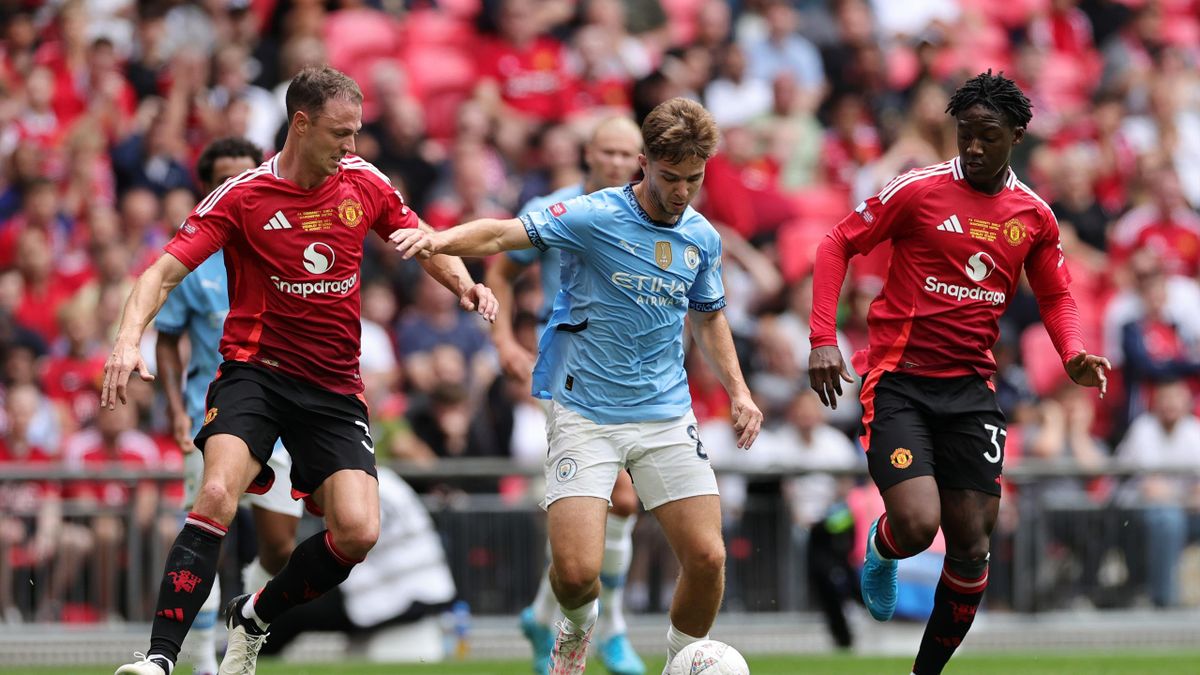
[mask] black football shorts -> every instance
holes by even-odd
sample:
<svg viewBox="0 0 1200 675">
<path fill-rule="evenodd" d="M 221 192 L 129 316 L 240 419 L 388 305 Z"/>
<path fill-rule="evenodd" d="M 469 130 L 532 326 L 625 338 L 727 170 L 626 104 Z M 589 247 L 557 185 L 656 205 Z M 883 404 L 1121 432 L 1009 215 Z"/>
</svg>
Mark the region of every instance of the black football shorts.
<svg viewBox="0 0 1200 675">
<path fill-rule="evenodd" d="M 202 450 L 207 439 L 216 434 L 231 434 L 245 441 L 252 454 L 262 465 L 262 470 L 246 491 L 261 494 L 269 490 L 274 480 L 274 472 L 267 464 L 277 440 L 281 438 L 293 461 L 291 470 L 292 496 L 297 499 L 311 495 L 332 474 L 345 469 L 361 470 L 377 478 L 373 441 L 370 437 L 367 406 L 359 396 L 333 392 L 261 366 L 226 360 L 208 389 L 205 420 L 195 439 L 196 446 Z"/>
<path fill-rule="evenodd" d="M 881 492 L 905 480 L 920 476 L 933 476 L 940 488 L 973 490 L 1000 496 L 1007 422 L 998 406 L 990 383 L 978 376 L 944 377 L 926 377 L 894 372 L 873 371 L 865 378 L 860 397 L 864 408 L 862 444 L 867 450 L 869 470 L 874 481 Z"/>
</svg>

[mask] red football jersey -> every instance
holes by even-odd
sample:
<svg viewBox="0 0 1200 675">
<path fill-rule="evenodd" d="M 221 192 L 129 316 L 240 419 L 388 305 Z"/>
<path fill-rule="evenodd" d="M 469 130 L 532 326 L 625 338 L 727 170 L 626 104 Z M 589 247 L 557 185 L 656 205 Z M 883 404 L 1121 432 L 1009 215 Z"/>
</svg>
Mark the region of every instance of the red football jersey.
<svg viewBox="0 0 1200 675">
<path fill-rule="evenodd" d="M 868 312 L 869 348 L 853 358 L 856 370 L 863 374 L 875 369 L 898 370 L 924 375 L 949 376 L 976 374 L 989 378 L 996 368 L 990 349 L 998 338 L 998 320 L 1012 298 L 1024 267 L 1039 302 L 1067 303 L 1075 310 L 1067 290 L 1070 279 L 1059 241 L 1058 224 L 1049 206 L 1009 170 L 1004 189 L 995 195 L 988 195 L 969 187 L 957 159 L 909 172 L 891 181 L 879 194 L 865 201 L 835 227 L 853 252 L 865 255 L 885 239 L 894 245 L 887 280 Z M 832 308 L 813 307 L 813 346 L 837 345 L 831 323 Z M 1060 350 L 1063 354 L 1081 349 L 1075 333 Z"/>
<path fill-rule="evenodd" d="M 360 331 L 360 272 L 365 237 L 370 229 L 385 238 L 396 229 L 416 227 L 419 219 L 382 173 L 362 158 L 345 156 L 337 172 L 314 189 L 304 189 L 278 175 L 277 157 L 228 181 L 200 203 L 164 249 L 192 269 L 223 247 L 228 276 L 230 304 L 220 348 L 224 359 L 264 365 L 337 393 L 354 394 L 363 390 L 359 369 Z"/>
</svg>

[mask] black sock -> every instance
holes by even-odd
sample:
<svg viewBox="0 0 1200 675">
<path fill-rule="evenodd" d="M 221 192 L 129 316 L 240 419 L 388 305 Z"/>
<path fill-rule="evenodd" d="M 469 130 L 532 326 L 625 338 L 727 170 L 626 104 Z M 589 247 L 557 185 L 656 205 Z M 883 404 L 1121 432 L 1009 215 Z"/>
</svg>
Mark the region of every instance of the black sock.
<svg viewBox="0 0 1200 675">
<path fill-rule="evenodd" d="M 265 585 L 254 600 L 254 613 L 265 623 L 269 623 L 286 610 L 314 599 L 336 586 L 346 579 L 355 565 L 362 560 L 353 560 L 337 551 L 328 531 L 322 531 L 301 543 L 296 547 L 284 568 Z"/>
<path fill-rule="evenodd" d="M 934 606 L 927 624 L 913 669 L 914 675 L 936 675 L 940 673 L 971 627 L 988 582 L 988 562 L 986 558 L 979 560 L 959 560 L 947 556 L 935 594 Z"/>
<path fill-rule="evenodd" d="M 188 631 L 210 592 L 217 573 L 217 564 L 221 543 L 227 531 L 226 527 L 206 517 L 189 512 L 182 530 L 176 539 L 168 555 L 158 597 L 152 628 L 150 654 L 166 656 L 173 664 L 177 661 L 180 648 Z"/>
</svg>

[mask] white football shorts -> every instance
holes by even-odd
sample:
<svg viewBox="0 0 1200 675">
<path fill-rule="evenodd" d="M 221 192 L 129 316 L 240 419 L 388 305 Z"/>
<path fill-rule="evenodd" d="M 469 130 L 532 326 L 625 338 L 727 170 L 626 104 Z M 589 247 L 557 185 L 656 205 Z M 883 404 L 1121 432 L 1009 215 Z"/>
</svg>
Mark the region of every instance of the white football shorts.
<svg viewBox="0 0 1200 675">
<path fill-rule="evenodd" d="M 651 510 L 670 502 L 701 495 L 719 495 L 717 481 L 699 437 L 697 421 L 692 411 L 677 419 L 660 421 L 613 424 L 598 424 L 556 402 L 551 402 L 547 418 L 548 456 L 545 465 L 546 494 L 541 504 L 543 508 L 564 497 L 589 496 L 609 501 L 619 470 L 629 469 L 635 489 L 645 508 Z"/>
</svg>

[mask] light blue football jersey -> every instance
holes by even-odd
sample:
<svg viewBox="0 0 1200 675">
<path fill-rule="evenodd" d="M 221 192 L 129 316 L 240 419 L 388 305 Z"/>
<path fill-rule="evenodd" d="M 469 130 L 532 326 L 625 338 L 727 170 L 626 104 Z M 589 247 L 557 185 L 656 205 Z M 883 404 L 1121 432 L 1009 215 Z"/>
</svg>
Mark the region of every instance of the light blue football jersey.
<svg viewBox="0 0 1200 675">
<path fill-rule="evenodd" d="M 198 266 L 171 292 L 155 320 L 155 327 L 160 332 L 177 335 L 187 333 L 190 343 L 190 355 L 186 370 L 185 389 L 184 393 L 186 410 L 193 423 L 193 431 L 199 431 L 204 418 L 207 389 L 223 359 L 218 351 L 226 316 L 229 312 L 228 284 L 223 255 L 213 255 Z"/>
<path fill-rule="evenodd" d="M 543 294 L 543 303 L 538 315 L 538 321 L 543 324 L 551 314 L 555 297 L 562 285 L 561 264 L 563 253 L 561 249 L 555 248 L 543 250 L 536 248 L 527 248 L 507 252 L 508 257 L 521 265 L 529 266 L 535 263 L 541 263 L 541 282 Z M 584 194 L 584 185 L 581 183 L 560 189 L 545 196 L 531 199 L 518 211 L 519 215 L 543 210 L 554 204 L 566 201 Z"/>
<path fill-rule="evenodd" d="M 539 251 L 557 247 L 567 254 L 562 265 L 562 287 L 557 294 L 548 326 L 541 336 L 538 359 L 533 372 L 533 394 L 539 398 L 552 399 L 596 423 L 609 424 L 680 418 L 690 409 L 691 402 L 684 365 L 682 331 L 688 308 L 709 313 L 725 307 L 719 235 L 705 218 L 689 207 L 674 225 L 653 221 L 637 202 L 632 185 L 608 189 L 550 205 L 547 209 L 520 216 L 532 243 Z"/>
</svg>

